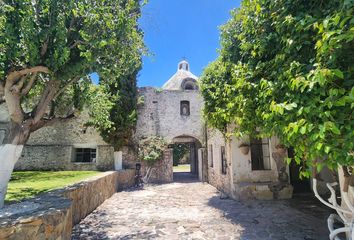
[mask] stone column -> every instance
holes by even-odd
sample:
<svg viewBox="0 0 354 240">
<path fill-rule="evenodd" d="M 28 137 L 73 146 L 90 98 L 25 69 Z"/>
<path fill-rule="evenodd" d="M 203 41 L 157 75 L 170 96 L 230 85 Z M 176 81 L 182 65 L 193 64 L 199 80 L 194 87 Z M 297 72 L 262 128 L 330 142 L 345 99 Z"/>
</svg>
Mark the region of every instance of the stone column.
<svg viewBox="0 0 354 240">
<path fill-rule="evenodd" d="M 200 181 L 203 181 L 203 150 L 204 149 L 200 148 L 198 150 L 198 177 Z"/>
<path fill-rule="evenodd" d="M 293 189 L 291 185 L 289 183 L 289 177 L 286 171 L 287 164 L 286 166 L 285 162 L 285 158 L 287 154 L 287 152 L 286 148 L 282 146 L 278 146 L 272 154 L 272 156 L 276 164 L 278 173 L 278 182 L 271 184 L 269 184 L 269 188 L 273 193 L 273 198 L 276 199 L 287 199 L 292 197 L 292 193 Z"/>
<path fill-rule="evenodd" d="M 122 151 L 116 151 L 118 152 L 114 152 L 114 168 L 117 172 L 117 170 L 122 170 Z"/>
</svg>

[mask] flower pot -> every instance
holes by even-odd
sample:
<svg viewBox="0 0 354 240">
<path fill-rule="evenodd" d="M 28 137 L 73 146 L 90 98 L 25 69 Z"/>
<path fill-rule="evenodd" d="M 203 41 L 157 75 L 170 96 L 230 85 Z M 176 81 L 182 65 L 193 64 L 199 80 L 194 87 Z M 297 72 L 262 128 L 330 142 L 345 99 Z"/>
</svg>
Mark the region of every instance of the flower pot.
<svg viewBox="0 0 354 240">
<path fill-rule="evenodd" d="M 284 145 L 278 144 L 280 145 L 276 145 L 275 148 L 275 152 L 276 152 L 282 156 L 286 156 L 287 149 L 286 148 Z"/>
<path fill-rule="evenodd" d="M 248 145 L 240 145 L 239 148 L 242 154 L 246 155 L 250 152 L 249 151 L 250 146 Z"/>
</svg>

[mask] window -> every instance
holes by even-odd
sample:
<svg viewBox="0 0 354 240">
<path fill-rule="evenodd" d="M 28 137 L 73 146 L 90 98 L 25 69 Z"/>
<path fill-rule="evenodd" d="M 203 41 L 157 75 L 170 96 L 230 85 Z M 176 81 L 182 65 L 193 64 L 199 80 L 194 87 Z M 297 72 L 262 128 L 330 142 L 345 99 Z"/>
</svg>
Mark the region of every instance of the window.
<svg viewBox="0 0 354 240">
<path fill-rule="evenodd" d="M 75 162 L 96 162 L 96 149 L 90 148 L 76 148 L 76 153 Z"/>
<path fill-rule="evenodd" d="M 198 86 L 196 80 L 192 78 L 186 78 L 186 80 L 185 78 L 181 84 L 181 89 L 186 90 L 198 90 Z"/>
<path fill-rule="evenodd" d="M 187 83 L 185 86 L 185 90 L 194 90 L 194 87 L 192 83 Z"/>
<path fill-rule="evenodd" d="M 252 170 L 270 170 L 270 159 L 269 142 L 268 138 L 265 138 L 261 139 L 251 139 L 251 156 Z"/>
<path fill-rule="evenodd" d="M 223 146 L 221 146 L 221 160 L 222 174 L 226 174 L 227 163 L 226 158 L 225 151 L 225 147 Z"/>
<path fill-rule="evenodd" d="M 185 116 L 189 116 L 190 114 L 190 105 L 189 101 L 181 101 L 180 104 L 180 115 Z"/>
<path fill-rule="evenodd" d="M 209 166 L 212 167 L 213 167 L 213 145 L 209 145 Z"/>
</svg>

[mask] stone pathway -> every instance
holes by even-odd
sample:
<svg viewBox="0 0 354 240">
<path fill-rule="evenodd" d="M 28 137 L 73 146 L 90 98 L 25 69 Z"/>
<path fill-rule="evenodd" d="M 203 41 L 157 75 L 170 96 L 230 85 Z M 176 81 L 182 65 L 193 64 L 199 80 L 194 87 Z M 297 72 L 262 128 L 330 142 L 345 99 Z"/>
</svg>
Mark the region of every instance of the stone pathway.
<svg viewBox="0 0 354 240">
<path fill-rule="evenodd" d="M 326 211 L 311 203 L 296 200 L 282 201 L 259 201 L 239 202 L 228 199 L 220 199 L 219 194 L 215 188 L 207 184 L 197 182 L 185 183 L 179 182 L 165 185 L 147 186 L 144 190 L 128 191 L 117 193 L 105 202 L 101 206 L 75 226 L 73 230 L 73 239 L 170 239 L 238 239 L 263 240 L 270 239 L 315 240 L 328 239 L 328 232 L 325 219 Z"/>
</svg>

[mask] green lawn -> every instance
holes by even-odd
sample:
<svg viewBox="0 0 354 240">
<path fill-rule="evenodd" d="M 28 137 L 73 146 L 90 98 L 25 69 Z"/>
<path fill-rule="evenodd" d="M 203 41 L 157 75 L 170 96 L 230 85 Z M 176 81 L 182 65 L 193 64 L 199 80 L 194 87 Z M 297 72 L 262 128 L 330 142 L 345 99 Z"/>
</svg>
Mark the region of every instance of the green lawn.
<svg viewBox="0 0 354 240">
<path fill-rule="evenodd" d="M 13 172 L 11 179 L 9 183 L 8 189 L 5 202 L 20 201 L 32 197 L 41 193 L 60 188 L 76 183 L 98 174 L 100 172 L 94 171 L 31 171 L 25 171 L 21 172 Z"/>
<path fill-rule="evenodd" d="M 190 164 L 181 164 L 177 166 L 173 166 L 173 172 L 189 172 L 191 171 Z"/>
</svg>

